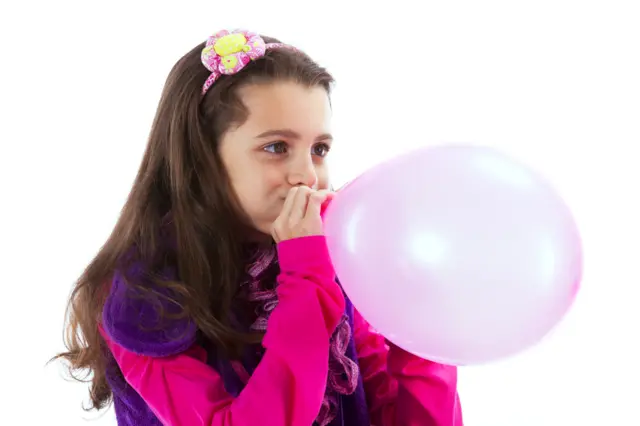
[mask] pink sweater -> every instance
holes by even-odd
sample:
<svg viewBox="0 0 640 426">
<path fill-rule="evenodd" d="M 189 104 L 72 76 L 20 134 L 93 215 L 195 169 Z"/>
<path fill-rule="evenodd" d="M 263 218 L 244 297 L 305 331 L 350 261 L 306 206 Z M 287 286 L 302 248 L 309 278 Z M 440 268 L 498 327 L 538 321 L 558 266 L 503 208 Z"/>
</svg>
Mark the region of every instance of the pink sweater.
<svg viewBox="0 0 640 426">
<path fill-rule="evenodd" d="M 238 397 L 234 398 L 225 391 L 220 375 L 206 363 L 206 351 L 196 345 L 185 352 L 174 356 L 156 358 L 134 353 L 119 345 L 112 330 L 101 326 L 100 331 L 128 383 L 133 387 L 163 424 L 173 426 L 253 426 L 267 424 L 277 426 L 310 426 L 317 416 L 327 383 L 329 340 L 345 309 L 345 302 L 341 289 L 336 283 L 324 237 L 308 237 L 282 242 L 277 246 L 281 271 L 278 281 L 279 304 L 271 315 L 263 344 L 266 353 Z M 384 338 L 372 330 L 356 311 L 354 337 L 372 425 L 381 426 L 464 426 L 457 391 L 457 369 L 419 358 L 393 345 L 387 345 Z"/>
</svg>

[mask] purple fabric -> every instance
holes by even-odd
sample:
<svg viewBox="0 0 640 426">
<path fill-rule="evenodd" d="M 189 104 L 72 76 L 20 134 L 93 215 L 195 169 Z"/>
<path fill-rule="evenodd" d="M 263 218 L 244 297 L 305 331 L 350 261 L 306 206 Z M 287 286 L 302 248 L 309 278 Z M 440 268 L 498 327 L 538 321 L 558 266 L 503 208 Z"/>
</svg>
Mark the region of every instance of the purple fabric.
<svg viewBox="0 0 640 426">
<path fill-rule="evenodd" d="M 156 306 L 144 298 L 135 289 L 124 284 L 122 274 L 116 274 L 112 284 L 111 293 L 106 302 L 103 313 L 103 320 L 109 329 L 121 331 L 113 338 L 127 350 L 138 354 L 157 357 L 173 355 L 184 351 L 197 342 L 207 350 L 207 363 L 219 372 L 224 382 L 225 388 L 231 395 L 236 396 L 242 391 L 244 384 L 236 374 L 229 361 L 220 356 L 213 346 L 201 340 L 194 324 L 188 320 L 166 320 L 160 324 Z M 137 392 L 126 383 L 114 359 L 108 354 L 109 360 L 107 370 L 107 380 L 113 392 L 114 402 L 118 425 L 123 426 L 161 426 L 160 422 Z M 370 426 L 363 384 L 360 375 L 356 374 L 355 390 L 349 394 L 327 391 L 336 416 L 329 425 L 334 426 Z M 350 338 L 341 345 L 347 347 L 340 348 L 332 346 L 332 351 L 341 352 L 357 370 L 357 357 L 353 334 L 348 332 Z M 262 347 L 249 347 L 243 358 L 243 364 L 248 373 L 252 374 L 258 364 L 262 351 Z M 354 308 L 347 298 L 344 324 L 342 332 L 353 329 Z M 129 276 L 137 280 L 145 279 L 139 269 L 130 272 Z M 165 301 L 163 308 L 171 313 L 176 313 L 176 306 L 168 306 Z M 271 306 L 262 304 L 262 311 L 272 309 L 275 305 L 271 299 Z M 254 323 L 254 327 L 261 327 L 260 319 Z M 340 373 L 340 368 L 335 366 L 331 371 Z M 347 370 L 345 379 L 347 383 L 350 378 Z M 166 271 L 166 276 L 170 276 L 174 271 Z"/>
<path fill-rule="evenodd" d="M 161 304 L 166 313 L 175 315 L 179 312 L 178 307 L 169 303 L 160 301 L 152 303 L 136 288 L 125 284 L 122 273 L 116 272 L 113 281 L 110 295 L 107 299 L 103 311 L 103 322 L 109 325 L 113 339 L 126 349 L 135 353 L 148 356 L 158 357 L 183 352 L 192 346 L 196 340 L 196 327 L 194 323 L 188 320 L 172 320 L 165 318 L 161 321 L 158 304 Z M 145 277 L 138 270 L 132 270 L 128 275 L 129 279 L 133 279 L 139 282 L 144 281 Z M 167 298 L 176 299 L 174 295 L 163 289 L 156 289 L 157 292 Z M 171 276 L 172 272 L 168 271 L 163 275 Z"/>
</svg>

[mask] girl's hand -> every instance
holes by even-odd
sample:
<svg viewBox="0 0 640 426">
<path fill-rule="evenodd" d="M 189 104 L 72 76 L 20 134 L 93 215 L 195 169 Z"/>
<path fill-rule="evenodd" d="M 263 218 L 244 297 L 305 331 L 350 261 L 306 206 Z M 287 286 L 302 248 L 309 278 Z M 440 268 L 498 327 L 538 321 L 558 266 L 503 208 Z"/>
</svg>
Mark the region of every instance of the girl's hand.
<svg viewBox="0 0 640 426">
<path fill-rule="evenodd" d="M 333 198 L 334 192 L 327 190 L 316 191 L 304 186 L 291 187 L 286 199 L 282 210 L 279 216 L 274 222 L 272 229 L 272 235 L 276 243 L 287 240 L 309 236 L 323 235 L 323 225 L 321 215 L 322 207 Z"/>
</svg>

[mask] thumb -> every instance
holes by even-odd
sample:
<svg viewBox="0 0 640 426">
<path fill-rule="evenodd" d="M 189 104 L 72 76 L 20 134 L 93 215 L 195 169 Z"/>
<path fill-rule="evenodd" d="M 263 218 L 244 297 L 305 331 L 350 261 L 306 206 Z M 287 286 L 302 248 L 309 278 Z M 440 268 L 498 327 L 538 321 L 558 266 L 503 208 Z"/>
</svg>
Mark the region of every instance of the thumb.
<svg viewBox="0 0 640 426">
<path fill-rule="evenodd" d="M 329 197 L 329 193 L 325 191 L 318 191 L 311 194 L 307 208 L 307 211 L 305 216 L 306 218 L 313 217 L 320 217 L 322 212 L 323 206 Z"/>
</svg>

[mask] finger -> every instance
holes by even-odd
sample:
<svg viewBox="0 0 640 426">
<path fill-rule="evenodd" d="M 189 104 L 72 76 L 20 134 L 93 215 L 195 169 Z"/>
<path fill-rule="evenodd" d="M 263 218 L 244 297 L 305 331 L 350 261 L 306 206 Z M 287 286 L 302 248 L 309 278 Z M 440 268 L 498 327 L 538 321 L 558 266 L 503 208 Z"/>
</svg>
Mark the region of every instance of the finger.
<svg viewBox="0 0 640 426">
<path fill-rule="evenodd" d="M 308 218 L 316 218 L 321 216 L 322 205 L 326 202 L 329 196 L 329 191 L 317 191 L 310 195 L 305 215 L 305 219 Z"/>
<path fill-rule="evenodd" d="M 289 191 L 283 205 L 281 212 L 272 225 L 272 235 L 276 241 L 279 241 L 281 238 L 280 232 L 282 227 L 288 222 L 290 214 L 294 204 L 299 187 L 292 187 Z"/>
<path fill-rule="evenodd" d="M 300 187 L 295 196 L 295 200 L 294 200 L 290 215 L 288 216 L 290 221 L 294 221 L 293 222 L 301 220 L 304 216 L 307 209 L 307 205 L 312 191 L 309 187 Z"/>
<path fill-rule="evenodd" d="M 289 190 L 279 217 L 283 218 L 287 218 L 290 216 L 295 200 L 297 194 L 300 187 L 294 187 Z"/>
</svg>

